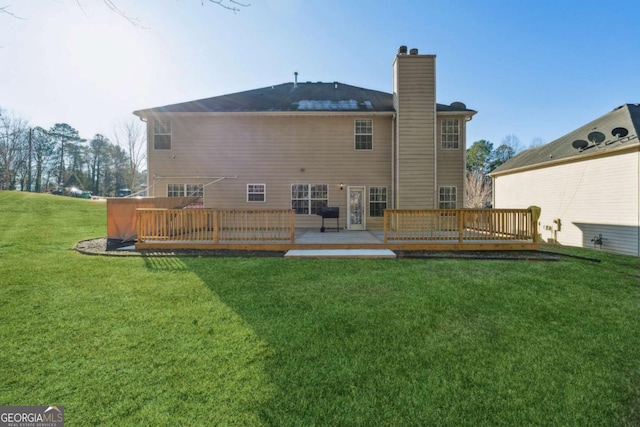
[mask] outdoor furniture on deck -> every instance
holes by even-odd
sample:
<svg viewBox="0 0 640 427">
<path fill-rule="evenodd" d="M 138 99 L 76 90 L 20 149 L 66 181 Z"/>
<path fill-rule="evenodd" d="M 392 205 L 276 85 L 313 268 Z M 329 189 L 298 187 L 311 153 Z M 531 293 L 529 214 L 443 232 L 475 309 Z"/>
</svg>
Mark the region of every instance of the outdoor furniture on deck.
<svg viewBox="0 0 640 427">
<path fill-rule="evenodd" d="M 327 229 L 324 222 L 325 218 L 330 218 L 328 219 L 336 218 L 336 226 L 335 230 L 338 232 L 340 231 L 339 222 L 339 207 L 322 207 L 317 214 L 322 217 L 322 225 L 320 231 L 323 232 Z"/>
</svg>

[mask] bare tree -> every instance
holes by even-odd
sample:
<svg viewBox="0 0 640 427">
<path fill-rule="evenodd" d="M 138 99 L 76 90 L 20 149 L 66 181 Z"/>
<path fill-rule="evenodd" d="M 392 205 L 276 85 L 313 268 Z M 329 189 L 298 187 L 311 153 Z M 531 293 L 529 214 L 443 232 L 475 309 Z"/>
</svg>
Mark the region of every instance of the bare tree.
<svg viewBox="0 0 640 427">
<path fill-rule="evenodd" d="M 145 28 L 142 24 L 140 18 L 131 16 L 125 11 L 118 6 L 116 0 L 101 0 L 111 11 L 120 16 L 133 25 Z M 236 13 L 240 11 L 240 8 L 245 8 L 251 5 L 247 3 L 242 3 L 236 0 L 200 0 L 202 7 L 207 3 L 212 3 L 223 8 Z M 0 14 L 5 14 L 17 19 L 25 19 L 11 12 L 9 9 L 11 4 L 0 5 Z M 75 0 L 78 7 L 86 14 L 83 4 L 80 0 Z"/>
<path fill-rule="evenodd" d="M 544 140 L 540 137 L 536 137 L 531 140 L 531 142 L 528 148 L 533 148 L 538 147 L 544 145 Z"/>
<path fill-rule="evenodd" d="M 12 5 L 8 4 L 10 5 L 0 6 L 0 13 L 2 13 L 10 16 L 14 18 L 23 20 L 25 18 L 22 18 L 9 11 L 9 7 Z"/>
<path fill-rule="evenodd" d="M 128 156 L 128 164 L 127 173 L 125 178 L 128 186 L 134 193 L 137 189 L 138 176 L 142 167 L 146 160 L 146 133 L 143 125 L 135 119 L 131 119 L 118 125 L 114 130 L 114 137 L 117 145 L 123 148 L 126 152 Z"/>
<path fill-rule="evenodd" d="M 490 178 L 486 176 L 480 170 L 474 169 L 476 170 L 467 171 L 465 178 L 465 208 L 485 208 L 489 206 L 491 199 L 492 191 Z"/>
<path fill-rule="evenodd" d="M 515 154 L 519 153 L 522 149 L 522 147 L 519 138 L 514 134 L 508 134 L 503 138 L 501 146 L 506 146 L 510 147 L 513 151 L 514 155 Z"/>
<path fill-rule="evenodd" d="M 0 189 L 15 189 L 18 169 L 20 168 L 26 157 L 24 147 L 28 138 L 28 134 L 29 130 L 27 121 L 13 113 L 8 113 L 4 110 L 0 110 Z"/>
</svg>

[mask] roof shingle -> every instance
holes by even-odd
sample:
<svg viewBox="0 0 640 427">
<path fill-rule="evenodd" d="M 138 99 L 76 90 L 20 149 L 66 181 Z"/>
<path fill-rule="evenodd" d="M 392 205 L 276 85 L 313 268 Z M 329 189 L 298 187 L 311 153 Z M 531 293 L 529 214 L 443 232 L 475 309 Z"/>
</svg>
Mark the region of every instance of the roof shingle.
<svg viewBox="0 0 640 427">
<path fill-rule="evenodd" d="M 353 86 L 337 82 L 329 83 L 288 83 L 193 101 L 140 110 L 134 112 L 138 117 L 150 113 L 178 113 L 239 112 L 260 112 L 343 111 L 394 112 L 393 95 L 389 93 Z M 450 106 L 437 104 L 438 111 L 467 112 L 475 114 L 475 110 L 470 110 L 460 103 L 454 103 Z"/>
<path fill-rule="evenodd" d="M 638 134 L 640 127 L 640 104 L 625 104 L 593 121 L 586 124 L 564 136 L 544 145 L 526 150 L 520 153 L 494 170 L 490 175 L 498 174 L 515 169 L 542 164 L 559 160 L 583 156 L 597 152 L 610 151 L 621 147 L 639 143 Z M 592 133 L 599 132 L 604 135 L 604 140 L 598 144 L 594 142 Z M 617 137 L 613 131 L 619 128 L 627 129 L 627 135 L 623 137 Z M 587 145 L 584 149 L 574 148 L 574 141 L 585 141 Z M 575 144 L 578 148 L 581 144 Z"/>
</svg>

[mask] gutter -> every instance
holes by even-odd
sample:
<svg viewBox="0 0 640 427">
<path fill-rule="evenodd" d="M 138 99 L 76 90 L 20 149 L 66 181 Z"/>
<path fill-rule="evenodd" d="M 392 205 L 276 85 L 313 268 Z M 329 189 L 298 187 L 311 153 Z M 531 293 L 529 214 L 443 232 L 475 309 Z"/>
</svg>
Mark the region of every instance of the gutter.
<svg viewBox="0 0 640 427">
<path fill-rule="evenodd" d="M 637 141 L 629 145 L 605 151 L 595 152 L 581 156 L 577 156 L 567 157 L 555 160 L 518 167 L 501 171 L 495 171 L 488 174 L 492 178 L 521 172 L 566 164 L 579 162 L 596 158 L 605 157 L 637 151 L 640 151 L 640 145 Z"/>
</svg>

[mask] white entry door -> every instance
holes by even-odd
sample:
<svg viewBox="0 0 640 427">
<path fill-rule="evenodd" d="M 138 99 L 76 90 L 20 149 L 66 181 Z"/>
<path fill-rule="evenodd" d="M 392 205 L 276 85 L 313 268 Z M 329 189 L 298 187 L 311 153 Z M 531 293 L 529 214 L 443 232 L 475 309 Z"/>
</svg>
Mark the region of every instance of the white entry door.
<svg viewBox="0 0 640 427">
<path fill-rule="evenodd" d="M 365 198 L 365 187 L 348 187 L 348 207 L 347 228 L 350 230 L 366 230 L 366 218 L 365 211 L 366 213 Z"/>
</svg>

